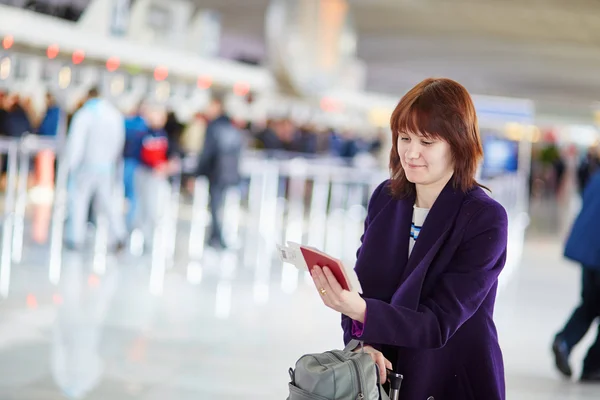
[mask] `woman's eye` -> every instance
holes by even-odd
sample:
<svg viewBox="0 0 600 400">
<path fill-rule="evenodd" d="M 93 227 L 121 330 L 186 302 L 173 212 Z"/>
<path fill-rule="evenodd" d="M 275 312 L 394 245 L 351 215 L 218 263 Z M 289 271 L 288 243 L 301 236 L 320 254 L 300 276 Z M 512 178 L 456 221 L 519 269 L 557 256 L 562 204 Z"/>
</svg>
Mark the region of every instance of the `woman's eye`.
<svg viewBox="0 0 600 400">
<path fill-rule="evenodd" d="M 422 144 L 426 146 L 430 146 L 429 145 L 433 144 L 433 142 L 421 141 Z"/>
<path fill-rule="evenodd" d="M 401 137 L 401 141 L 408 141 L 411 140 L 407 137 Z"/>
</svg>

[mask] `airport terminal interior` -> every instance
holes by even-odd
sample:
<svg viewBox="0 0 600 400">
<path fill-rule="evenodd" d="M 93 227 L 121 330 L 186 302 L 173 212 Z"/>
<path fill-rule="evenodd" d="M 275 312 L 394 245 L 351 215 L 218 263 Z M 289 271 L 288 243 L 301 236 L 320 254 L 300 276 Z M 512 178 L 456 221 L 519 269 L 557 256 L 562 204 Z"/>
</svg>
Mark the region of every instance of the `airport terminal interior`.
<svg viewBox="0 0 600 400">
<path fill-rule="evenodd" d="M 570 354 L 572 377 L 565 377 L 556 366 L 556 336 L 582 298 L 582 265 L 565 257 L 565 245 L 584 202 L 584 189 L 600 169 L 600 4 L 591 0 L 507 1 L 439 0 L 0 0 L 0 400 L 180 400 L 272 400 L 289 398 L 290 369 L 302 355 L 344 348 L 340 313 L 326 307 L 307 269 L 290 261 L 285 250 L 302 243 L 333 256 L 351 272 L 362 240 L 371 193 L 390 176 L 391 114 L 404 94 L 424 79 L 439 76 L 458 81 L 470 92 L 477 115 L 483 153 L 476 177 L 509 216 L 506 262 L 500 277 L 494 315 L 504 362 L 507 400 L 579 400 L 600 398 L 600 365 L 595 379 L 580 379 L 587 350 L 599 334 L 600 306 L 587 333 Z"/>
</svg>

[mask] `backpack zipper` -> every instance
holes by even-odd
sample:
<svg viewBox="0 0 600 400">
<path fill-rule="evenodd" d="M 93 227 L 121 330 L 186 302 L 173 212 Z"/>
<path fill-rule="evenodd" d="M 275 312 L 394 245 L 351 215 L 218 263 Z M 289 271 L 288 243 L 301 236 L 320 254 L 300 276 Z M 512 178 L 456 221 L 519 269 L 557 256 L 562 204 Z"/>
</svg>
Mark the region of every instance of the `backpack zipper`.
<svg viewBox="0 0 600 400">
<path fill-rule="evenodd" d="M 356 377 L 358 388 L 358 392 L 359 392 L 356 398 L 358 400 L 363 400 L 364 398 L 363 390 L 361 381 L 360 368 L 360 367 L 357 361 L 353 359 L 349 359 L 349 360 L 353 366 L 354 372 Z M 344 362 L 346 361 L 333 352 L 330 352 L 333 356 L 339 360 L 339 361 Z"/>
</svg>

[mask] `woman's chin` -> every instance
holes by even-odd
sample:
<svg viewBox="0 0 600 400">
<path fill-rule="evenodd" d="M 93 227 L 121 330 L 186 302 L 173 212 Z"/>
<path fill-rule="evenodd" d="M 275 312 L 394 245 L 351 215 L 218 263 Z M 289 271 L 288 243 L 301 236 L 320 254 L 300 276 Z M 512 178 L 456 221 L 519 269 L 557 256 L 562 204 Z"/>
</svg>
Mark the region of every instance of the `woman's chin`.
<svg viewBox="0 0 600 400">
<path fill-rule="evenodd" d="M 425 182 L 427 180 L 422 176 L 418 176 L 421 174 L 411 173 L 405 172 L 406 179 L 410 182 L 414 184 L 421 184 Z"/>
</svg>

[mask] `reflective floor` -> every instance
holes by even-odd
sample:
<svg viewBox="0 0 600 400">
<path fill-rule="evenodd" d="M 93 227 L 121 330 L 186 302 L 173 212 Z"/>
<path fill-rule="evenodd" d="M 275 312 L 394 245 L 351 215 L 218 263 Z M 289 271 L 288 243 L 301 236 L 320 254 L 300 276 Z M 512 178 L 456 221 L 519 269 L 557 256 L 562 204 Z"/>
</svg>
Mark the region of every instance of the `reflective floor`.
<svg viewBox="0 0 600 400">
<path fill-rule="evenodd" d="M 13 266 L 9 297 L 0 303 L 0 399 L 141 399 L 145 400 L 164 399 L 282 399 L 286 398 L 287 370 L 301 354 L 339 348 L 341 339 L 338 316 L 324 308 L 312 287 L 301 277 L 275 263 L 271 269 L 243 267 L 235 253 L 207 253 L 203 264 L 176 261 L 166 272 L 163 279 L 157 279 L 150 256 L 108 256 L 105 268 L 100 267 L 92 254 L 64 252 L 59 284 L 54 286 L 48 280 L 48 258 L 46 250 L 27 243 L 22 264 Z M 523 262 L 503 287 L 498 303 L 497 317 L 507 369 L 508 399 L 600 399 L 600 386 L 587 386 L 561 380 L 553 369 L 549 345 L 552 336 L 577 302 L 579 268 L 561 260 L 559 242 L 548 239 L 531 239 L 526 242 Z M 585 349 L 584 344 L 574 353 L 573 362 L 577 371 Z"/>
</svg>

